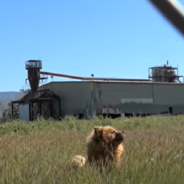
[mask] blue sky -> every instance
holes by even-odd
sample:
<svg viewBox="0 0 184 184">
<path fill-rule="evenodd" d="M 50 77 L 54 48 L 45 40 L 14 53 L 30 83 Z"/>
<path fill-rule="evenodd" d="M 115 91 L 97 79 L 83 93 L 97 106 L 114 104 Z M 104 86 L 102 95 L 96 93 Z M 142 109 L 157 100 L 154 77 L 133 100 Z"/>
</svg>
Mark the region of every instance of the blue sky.
<svg viewBox="0 0 184 184">
<path fill-rule="evenodd" d="M 148 68 L 153 66 L 166 64 L 167 59 L 172 66 L 179 66 L 179 73 L 184 76 L 184 39 L 177 30 L 170 25 L 160 14 L 154 7 L 145 0 L 84 0 L 26 0 L 7 0 L 5 1 L 0 1 L 0 22 L 1 26 L 0 33 L 0 50 L 1 70 L 0 74 L 1 82 L 0 91 L 18 91 L 25 83 L 27 76 L 25 68 L 25 61 L 32 59 L 41 59 L 43 63 L 43 71 L 90 77 L 91 73 L 98 77 L 138 78 L 148 78 Z M 54 77 L 55 81 L 69 79 L 58 78 Z M 184 4 L 184 0 L 179 2 Z"/>
</svg>

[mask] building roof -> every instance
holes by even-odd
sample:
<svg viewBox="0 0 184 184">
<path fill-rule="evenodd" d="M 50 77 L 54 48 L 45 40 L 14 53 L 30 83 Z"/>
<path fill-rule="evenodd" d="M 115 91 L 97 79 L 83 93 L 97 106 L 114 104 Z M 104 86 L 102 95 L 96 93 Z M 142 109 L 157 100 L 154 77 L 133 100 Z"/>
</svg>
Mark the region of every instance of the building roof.
<svg viewBox="0 0 184 184">
<path fill-rule="evenodd" d="M 43 89 L 45 90 L 40 90 L 36 93 L 29 92 L 24 94 L 25 95 L 20 98 L 10 102 L 13 103 L 24 103 L 26 100 L 27 99 L 30 101 L 34 102 L 39 101 L 51 100 L 55 99 L 59 99 L 59 97 L 53 92 L 48 89 Z"/>
<path fill-rule="evenodd" d="M 170 84 L 168 85 L 184 85 L 184 83 L 180 83 L 168 82 L 162 82 L 146 81 L 102 81 L 96 80 L 98 81 L 92 80 L 90 81 L 53 81 L 48 83 L 41 86 L 40 87 L 48 86 L 49 85 L 55 83 L 55 84 L 60 83 L 89 83 L 93 82 L 98 83 L 122 83 L 122 84 L 126 83 L 141 84 L 155 84 L 166 85 Z"/>
</svg>

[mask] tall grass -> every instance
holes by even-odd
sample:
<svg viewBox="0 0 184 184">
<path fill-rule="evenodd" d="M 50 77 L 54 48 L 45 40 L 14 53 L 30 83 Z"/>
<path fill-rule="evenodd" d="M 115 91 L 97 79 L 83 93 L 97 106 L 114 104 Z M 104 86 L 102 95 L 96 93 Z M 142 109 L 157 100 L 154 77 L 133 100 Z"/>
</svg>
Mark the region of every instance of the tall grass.
<svg viewBox="0 0 184 184">
<path fill-rule="evenodd" d="M 14 121 L 8 122 L 0 126 L 0 183 L 12 184 L 57 184 L 61 183 L 68 184 L 93 184 L 97 183 L 102 184 L 114 183 L 121 184 L 165 184 L 178 184 L 183 183 L 184 179 L 184 116 L 168 117 L 153 117 L 143 118 L 128 118 L 112 120 L 113 119 L 101 119 L 97 118 L 90 120 L 78 120 L 73 117 L 67 117 L 61 122 L 51 120 L 47 121 L 40 119 L 34 122 L 29 123 Z M 125 152 L 123 163 L 120 168 L 105 168 L 100 173 L 97 168 L 90 167 L 73 170 L 68 169 L 67 165 L 72 157 L 76 154 L 80 154 L 85 156 L 85 138 L 95 125 L 110 125 L 116 128 L 125 130 L 127 136 L 124 142 Z"/>
</svg>

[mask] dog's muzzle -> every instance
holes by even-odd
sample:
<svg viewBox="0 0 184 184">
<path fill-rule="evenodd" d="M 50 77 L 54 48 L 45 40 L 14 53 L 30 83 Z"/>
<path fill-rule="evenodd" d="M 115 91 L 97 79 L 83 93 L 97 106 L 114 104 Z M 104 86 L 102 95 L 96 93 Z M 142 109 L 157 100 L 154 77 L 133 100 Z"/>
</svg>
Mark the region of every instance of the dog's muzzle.
<svg viewBox="0 0 184 184">
<path fill-rule="evenodd" d="M 125 134 L 123 130 L 122 132 L 117 132 L 116 135 L 115 141 L 118 142 L 123 142 L 124 138 L 125 138 Z"/>
</svg>

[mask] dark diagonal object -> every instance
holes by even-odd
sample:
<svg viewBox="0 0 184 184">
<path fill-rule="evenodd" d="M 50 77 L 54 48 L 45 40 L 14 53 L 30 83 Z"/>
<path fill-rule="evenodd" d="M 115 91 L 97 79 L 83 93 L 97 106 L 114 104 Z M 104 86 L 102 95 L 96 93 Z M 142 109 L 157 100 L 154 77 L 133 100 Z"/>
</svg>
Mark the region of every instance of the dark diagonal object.
<svg viewBox="0 0 184 184">
<path fill-rule="evenodd" d="M 154 5 L 155 5 L 158 10 L 173 24 L 180 32 L 184 37 L 184 12 L 183 8 L 177 0 L 148 0 Z"/>
</svg>

